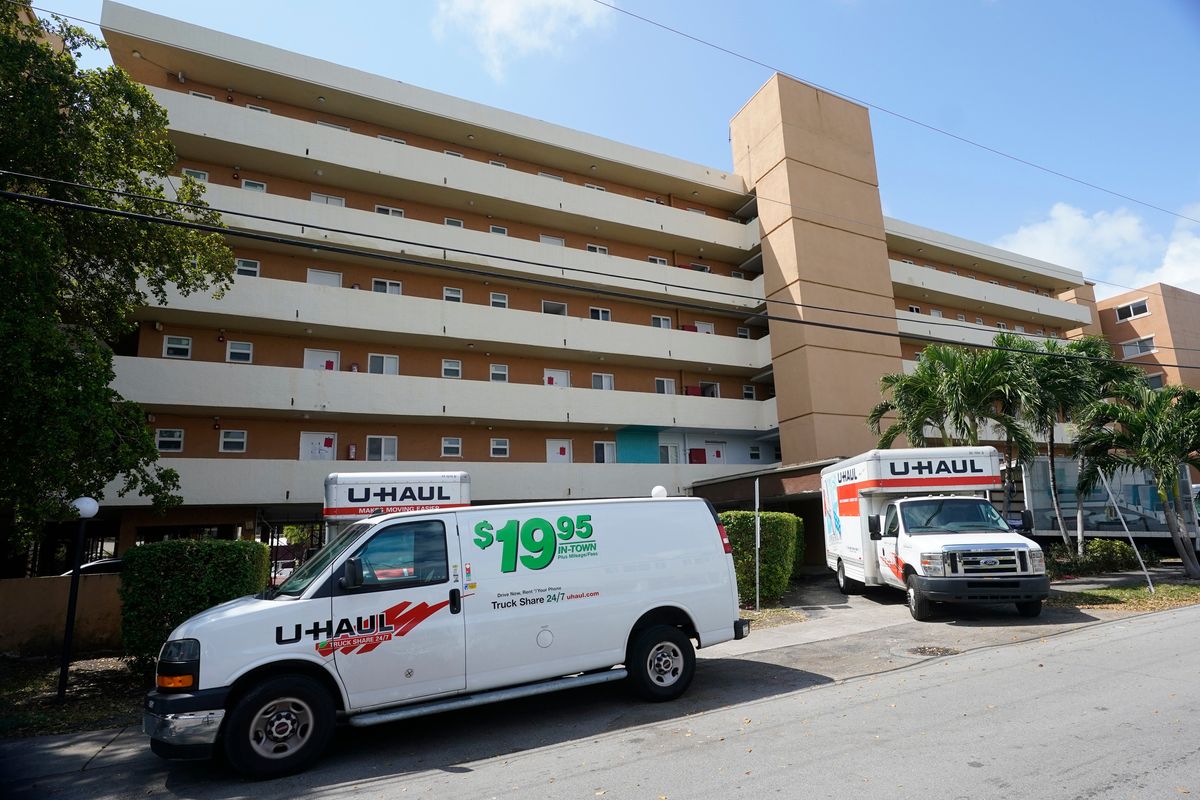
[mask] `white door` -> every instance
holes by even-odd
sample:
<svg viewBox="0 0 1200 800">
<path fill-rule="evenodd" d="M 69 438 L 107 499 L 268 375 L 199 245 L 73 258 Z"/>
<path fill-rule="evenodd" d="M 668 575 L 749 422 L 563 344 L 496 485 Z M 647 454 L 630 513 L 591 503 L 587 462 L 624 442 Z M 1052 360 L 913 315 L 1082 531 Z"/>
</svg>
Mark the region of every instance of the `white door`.
<svg viewBox="0 0 1200 800">
<path fill-rule="evenodd" d="M 726 462 L 726 442 L 706 441 L 705 444 L 706 457 L 707 463 L 711 464 L 715 463 L 722 464 Z"/>
<path fill-rule="evenodd" d="M 553 463 L 557 462 L 568 463 L 572 462 L 572 440 L 568 439 L 546 439 L 547 455 L 547 463 Z"/>
<path fill-rule="evenodd" d="M 559 387 L 570 387 L 570 370 L 544 369 L 544 384 Z"/>
<path fill-rule="evenodd" d="M 336 287 L 340 288 L 342 284 L 342 276 L 340 272 L 334 272 L 309 268 L 307 271 L 307 282 L 313 284 Z"/>
<path fill-rule="evenodd" d="M 332 603 L 334 631 L 316 646 L 322 655 L 333 654 L 336 669 L 345 684 L 352 710 L 460 691 L 465 688 L 465 626 L 459 594 L 458 569 L 460 553 L 455 516 L 451 515 L 400 522 L 384 527 L 352 555 L 362 565 L 363 585 L 349 590 L 334 583 Z"/>
<path fill-rule="evenodd" d="M 697 321 L 695 324 L 698 332 L 708 334 L 715 334 L 715 329 L 714 324 L 709 322 L 703 322 Z"/>
<path fill-rule="evenodd" d="M 331 432 L 322 433 L 318 432 L 301 432 L 299 460 L 335 460 L 336 444 L 336 434 Z"/>
<path fill-rule="evenodd" d="M 304 368 L 309 369 L 319 369 L 337 371 L 340 364 L 340 355 L 339 351 L 311 349 L 306 348 L 304 352 Z"/>
</svg>

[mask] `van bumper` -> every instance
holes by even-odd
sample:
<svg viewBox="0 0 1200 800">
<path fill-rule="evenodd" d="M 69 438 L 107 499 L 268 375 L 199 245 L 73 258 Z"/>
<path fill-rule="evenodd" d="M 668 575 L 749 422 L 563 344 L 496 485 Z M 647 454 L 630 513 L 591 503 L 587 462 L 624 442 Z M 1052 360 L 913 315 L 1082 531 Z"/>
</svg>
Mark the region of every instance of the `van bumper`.
<svg viewBox="0 0 1200 800">
<path fill-rule="evenodd" d="M 734 625 L 734 639 L 738 640 L 746 638 L 750 633 L 750 620 L 742 618 L 739 618 Z"/>
<path fill-rule="evenodd" d="M 225 713 L 223 706 L 228 695 L 228 688 L 223 688 L 192 693 L 168 694 L 152 691 L 145 697 L 142 731 L 151 738 L 151 749 L 159 756 L 170 759 L 197 759 L 211 756 Z"/>
<path fill-rule="evenodd" d="M 916 576 L 916 588 L 930 600 L 939 602 L 980 603 L 1021 602 L 1046 599 L 1049 595 L 1050 587 L 1049 577 L 1043 575 L 1033 576 L 1013 576 L 985 578 L 951 578 Z"/>
</svg>

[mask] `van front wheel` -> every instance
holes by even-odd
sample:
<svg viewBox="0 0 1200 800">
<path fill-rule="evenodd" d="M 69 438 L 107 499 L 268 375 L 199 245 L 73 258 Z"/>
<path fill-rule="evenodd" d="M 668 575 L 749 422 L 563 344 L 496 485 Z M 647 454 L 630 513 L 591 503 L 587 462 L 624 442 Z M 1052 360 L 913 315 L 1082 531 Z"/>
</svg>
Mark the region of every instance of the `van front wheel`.
<svg viewBox="0 0 1200 800">
<path fill-rule="evenodd" d="M 239 700 L 228 718 L 223 736 L 225 756 L 236 770 L 254 778 L 272 778 L 300 771 L 313 762 L 325 748 L 333 733 L 335 721 L 335 706 L 329 692 L 314 680 L 303 675 L 289 675 L 268 680 L 258 685 Z"/>
<path fill-rule="evenodd" d="M 638 633 L 630 648 L 627 666 L 630 684 L 636 693 L 647 700 L 658 702 L 672 700 L 681 696 L 691 682 L 695 668 L 695 652 L 690 640 L 680 629 L 667 625 L 656 625 Z"/>
<path fill-rule="evenodd" d="M 915 575 L 910 574 L 907 579 L 906 584 L 908 606 L 912 617 L 918 621 L 928 620 L 932 615 L 932 603 L 918 587 Z"/>
</svg>

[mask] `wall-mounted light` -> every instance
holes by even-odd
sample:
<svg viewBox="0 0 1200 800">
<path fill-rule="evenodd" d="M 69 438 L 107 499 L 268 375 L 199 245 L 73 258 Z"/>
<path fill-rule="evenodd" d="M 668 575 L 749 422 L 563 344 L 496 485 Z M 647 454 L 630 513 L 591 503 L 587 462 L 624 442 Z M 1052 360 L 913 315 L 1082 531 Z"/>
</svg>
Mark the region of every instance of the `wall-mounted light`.
<svg viewBox="0 0 1200 800">
<path fill-rule="evenodd" d="M 137 51 L 136 49 L 131 51 L 131 55 L 135 58 L 137 59 L 141 59 L 142 58 L 142 54 L 138 49 Z"/>
<path fill-rule="evenodd" d="M 155 321 L 153 324 L 154 330 L 160 332 L 163 330 L 164 326 L 160 321 Z"/>
<path fill-rule="evenodd" d="M 225 342 L 225 329 L 219 329 L 217 340 L 219 342 Z"/>
<path fill-rule="evenodd" d="M 156 416 L 152 413 L 146 413 L 146 419 L 147 423 L 153 424 L 156 420 Z"/>
<path fill-rule="evenodd" d="M 213 416 L 213 429 L 218 430 L 221 428 L 220 422 L 220 418 L 217 416 Z"/>
<path fill-rule="evenodd" d="M 326 99 L 324 96 L 319 96 L 316 98 L 318 103 L 325 103 Z"/>
</svg>

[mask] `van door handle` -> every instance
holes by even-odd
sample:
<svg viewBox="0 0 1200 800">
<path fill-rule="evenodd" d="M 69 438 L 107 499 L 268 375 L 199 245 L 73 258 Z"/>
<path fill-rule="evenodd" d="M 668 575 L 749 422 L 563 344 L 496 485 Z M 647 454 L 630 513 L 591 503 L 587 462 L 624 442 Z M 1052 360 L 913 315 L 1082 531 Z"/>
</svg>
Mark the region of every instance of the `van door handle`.
<svg viewBox="0 0 1200 800">
<path fill-rule="evenodd" d="M 457 614 L 461 612 L 462 605 L 461 602 L 461 592 L 458 588 L 450 589 L 449 596 L 449 606 L 451 614 Z"/>
</svg>

